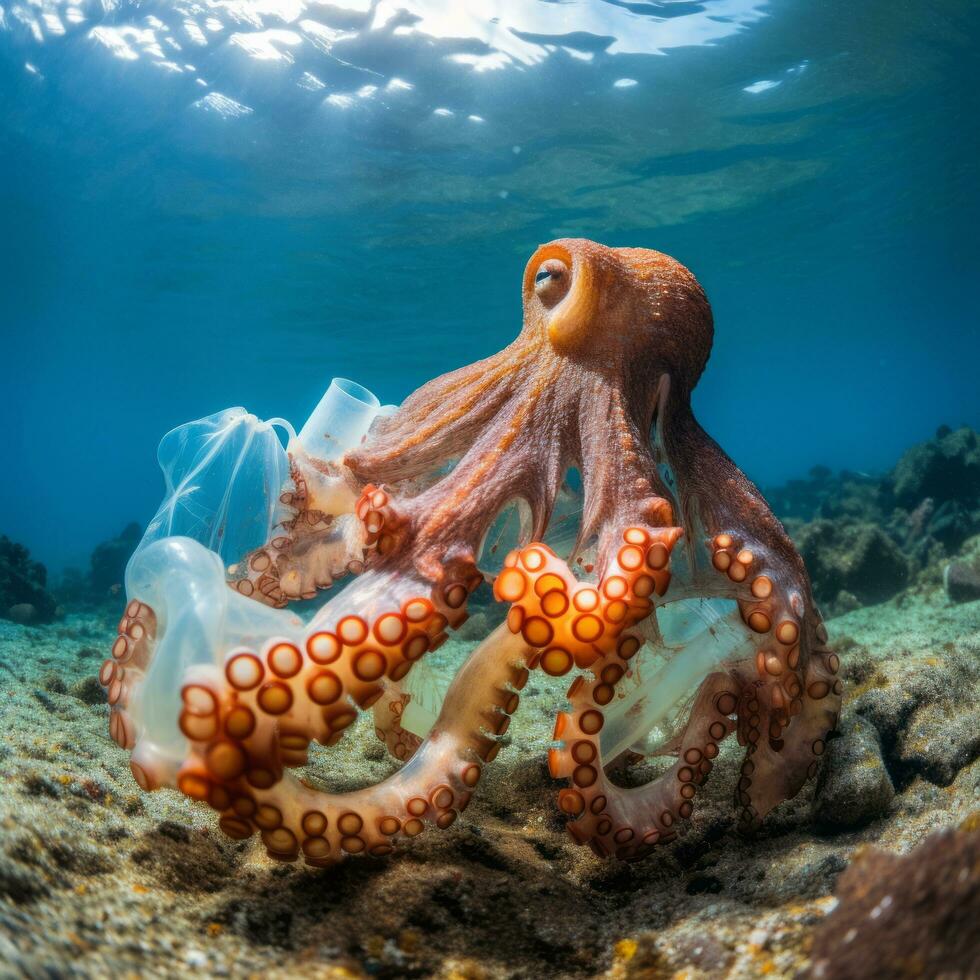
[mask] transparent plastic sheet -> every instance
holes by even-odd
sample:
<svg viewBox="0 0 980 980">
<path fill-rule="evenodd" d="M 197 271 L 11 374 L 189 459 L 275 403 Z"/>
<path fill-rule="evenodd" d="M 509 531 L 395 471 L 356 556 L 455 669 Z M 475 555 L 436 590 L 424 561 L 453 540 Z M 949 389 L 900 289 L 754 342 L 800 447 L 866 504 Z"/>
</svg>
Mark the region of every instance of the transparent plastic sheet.
<svg viewBox="0 0 980 980">
<path fill-rule="evenodd" d="M 164 436 L 158 447 L 158 461 L 166 482 L 166 496 L 144 534 L 139 549 L 168 536 L 187 536 L 219 555 L 227 566 L 270 540 L 272 530 L 289 515 L 279 500 L 290 479 L 289 457 L 277 430 L 284 432 L 288 445 L 296 443 L 309 456 L 323 460 L 336 459 L 360 443 L 377 417 L 393 413 L 395 406 L 382 406 L 372 392 L 347 379 L 334 379 L 298 435 L 287 420 L 276 418 L 265 421 L 237 406 L 177 427 Z"/>
<path fill-rule="evenodd" d="M 140 548 L 127 568 L 127 591 L 152 607 L 158 620 L 158 639 L 145 677 L 135 692 L 129 709 L 140 732 L 140 739 L 162 756 L 177 762 L 185 756 L 185 740 L 177 725 L 181 709 L 181 689 L 190 668 L 220 666 L 224 652 L 238 645 L 259 649 L 272 637 L 283 637 L 301 643 L 306 629 L 300 618 L 287 610 L 275 609 L 249 599 L 227 587 L 223 563 L 216 554 L 188 537 L 170 536 Z"/>
<path fill-rule="evenodd" d="M 227 566 L 269 540 L 271 530 L 287 516 L 279 498 L 289 479 L 289 458 L 276 430 L 280 426 L 291 440 L 296 437 L 291 425 L 282 419 L 263 421 L 238 406 L 180 426 L 167 433 L 159 444 L 158 459 L 166 484 L 166 496 L 143 536 L 138 551 L 155 541 L 174 536 L 190 537 L 218 555 Z"/>
<path fill-rule="evenodd" d="M 181 707 L 180 692 L 189 669 L 215 667 L 229 648 L 239 645 L 259 648 L 274 635 L 301 642 L 308 627 L 292 612 L 267 607 L 228 588 L 225 569 L 270 540 L 276 527 L 291 515 L 279 499 L 291 482 L 289 456 L 277 429 L 282 430 L 291 446 L 319 459 L 335 459 L 360 442 L 376 417 L 395 410 L 353 382 L 335 378 L 298 437 L 290 423 L 280 418 L 264 421 L 239 406 L 176 427 L 161 439 L 157 456 L 166 484 L 166 495 L 126 568 L 126 594 L 152 607 L 158 621 L 157 638 L 145 676 L 134 689 L 129 709 L 139 731 L 136 759 L 144 751 L 175 766 L 184 755 L 185 740 L 177 725 Z M 367 589 L 363 602 L 376 598 Z"/>
<path fill-rule="evenodd" d="M 621 684 L 621 696 L 608 707 L 601 737 L 603 757 L 611 760 L 628 748 L 648 755 L 669 732 L 676 712 L 695 692 L 703 679 L 726 661 L 741 659 L 754 649 L 735 602 L 727 599 L 679 599 L 660 607 L 655 614 L 664 644 L 661 657 L 651 658 L 649 647 L 643 647 L 630 674 Z"/>
<path fill-rule="evenodd" d="M 655 614 L 664 645 L 660 654 L 654 654 L 649 646 L 644 646 L 620 685 L 620 697 L 606 708 L 606 718 L 601 737 L 603 757 L 611 760 L 628 748 L 648 755 L 667 734 L 677 710 L 685 704 L 702 680 L 720 664 L 745 655 L 749 641 L 735 603 L 726 599 L 683 599 L 661 606 Z M 449 675 L 436 673 L 430 663 L 423 662 L 417 665 L 402 684 L 402 689 L 412 697 L 401 718 L 402 727 L 421 737 L 427 735 L 436 721 L 452 679 Z"/>
</svg>

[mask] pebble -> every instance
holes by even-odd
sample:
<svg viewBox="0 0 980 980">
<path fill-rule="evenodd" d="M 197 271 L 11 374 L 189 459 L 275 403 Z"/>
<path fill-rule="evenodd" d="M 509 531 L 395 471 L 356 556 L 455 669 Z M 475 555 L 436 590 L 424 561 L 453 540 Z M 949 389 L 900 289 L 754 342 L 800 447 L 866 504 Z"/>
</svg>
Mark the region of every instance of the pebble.
<svg viewBox="0 0 980 980">
<path fill-rule="evenodd" d="M 952 603 L 961 603 L 973 601 L 980 599 L 980 568 L 976 562 L 955 561 L 947 565 L 944 572 L 944 586 L 948 597 Z"/>
</svg>

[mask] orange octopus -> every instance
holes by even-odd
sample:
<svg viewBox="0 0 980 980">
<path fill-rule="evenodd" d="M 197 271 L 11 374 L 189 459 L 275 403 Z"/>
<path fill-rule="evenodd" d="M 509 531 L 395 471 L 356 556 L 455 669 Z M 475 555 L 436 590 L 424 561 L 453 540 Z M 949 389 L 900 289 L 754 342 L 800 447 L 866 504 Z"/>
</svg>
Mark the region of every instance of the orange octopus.
<svg viewBox="0 0 980 980">
<path fill-rule="evenodd" d="M 544 245 L 530 259 L 523 278 L 524 329 L 498 354 L 427 383 L 393 414 L 376 418 L 363 442 L 330 460 L 290 443 L 290 485 L 283 490 L 284 517 L 270 541 L 227 569 L 213 552 L 186 537 L 166 537 L 135 556 L 126 580 L 131 599 L 100 677 L 109 690 L 112 736 L 133 752 L 132 771 L 143 789 L 171 785 L 219 810 L 222 831 L 238 839 L 259 832 L 270 856 L 324 866 L 350 854 L 383 855 L 430 824 L 445 829 L 459 816 L 497 752 L 531 669 L 558 676 L 577 671 L 556 722 L 549 764 L 571 835 L 600 855 L 632 860 L 676 836 L 726 737 L 734 733 L 746 751 L 735 795 L 740 824 L 748 830 L 813 775 L 839 711 L 842 687 L 801 559 L 759 492 L 697 423 L 689 399 L 709 357 L 714 329 L 708 301 L 692 273 L 664 253 L 568 239 Z M 464 621 L 470 593 L 490 579 L 496 600 L 510 605 L 505 621 L 471 652 L 454 679 L 425 737 L 400 724 L 413 666 Z M 306 764 L 311 739 L 332 746 L 363 709 L 373 707 L 378 735 L 405 764 L 380 784 L 350 793 L 326 793 L 298 780 L 288 769 Z M 674 763 L 648 784 L 626 789 L 610 779 L 611 762 L 654 729 L 660 736 L 650 752 Z M 545 541 L 568 470 L 581 472 L 582 511 L 575 538 L 563 559 Z M 496 569 L 487 543 L 499 515 L 514 505 L 522 516 L 520 545 Z M 358 577 L 306 622 L 283 608 L 293 599 L 309 598 L 349 571 Z M 644 657 L 660 657 L 661 669 L 637 667 Z"/>
</svg>

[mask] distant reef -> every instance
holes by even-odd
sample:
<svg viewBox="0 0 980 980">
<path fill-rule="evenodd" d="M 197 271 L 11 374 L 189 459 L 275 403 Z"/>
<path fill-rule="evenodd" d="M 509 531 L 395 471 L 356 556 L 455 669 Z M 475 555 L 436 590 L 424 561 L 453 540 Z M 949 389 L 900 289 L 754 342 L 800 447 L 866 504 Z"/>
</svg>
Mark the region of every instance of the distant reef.
<svg viewBox="0 0 980 980">
<path fill-rule="evenodd" d="M 44 565 L 31 559 L 28 549 L 4 536 L 0 536 L 0 616 L 22 623 L 35 623 L 47 622 L 54 618 L 56 610 L 56 601 L 47 589 L 47 572 Z"/>
<path fill-rule="evenodd" d="M 126 565 L 141 539 L 143 531 L 141 525 L 130 521 L 117 535 L 98 544 L 91 553 L 89 567 L 86 571 L 75 568 L 66 568 L 53 588 L 60 603 L 72 606 L 85 606 L 98 605 L 108 601 L 117 601 L 123 590 Z"/>
<path fill-rule="evenodd" d="M 32 560 L 26 547 L 0 534 L 0 617 L 24 624 L 37 624 L 49 622 L 59 616 L 65 608 L 77 609 L 98 607 L 110 603 L 119 604 L 123 587 L 125 568 L 142 535 L 141 526 L 134 522 L 126 525 L 119 534 L 97 545 L 92 553 L 88 570 L 68 568 L 54 581 L 50 583 L 47 570 L 42 563 Z"/>
<path fill-rule="evenodd" d="M 908 448 L 891 471 L 877 476 L 845 470 L 835 473 L 826 466 L 815 466 L 807 477 L 764 489 L 765 496 L 790 533 L 806 562 L 816 598 L 825 615 L 839 615 L 861 607 L 886 601 L 907 590 L 928 589 L 942 583 L 951 602 L 962 602 L 980 598 L 980 434 L 969 426 L 953 430 L 943 425 L 932 439 Z M 58 607 L 91 607 L 117 601 L 123 589 L 126 564 L 142 536 L 142 526 L 132 521 L 115 536 L 94 547 L 88 569 L 67 568 L 51 586 L 44 565 L 31 560 L 26 547 L 0 536 L 0 616 L 20 622 L 46 622 L 55 617 Z"/>
<path fill-rule="evenodd" d="M 969 426 L 953 430 L 943 425 L 932 439 L 907 449 L 893 469 L 880 477 L 845 471 L 835 474 L 825 466 L 814 467 L 808 478 L 765 490 L 765 495 L 798 546 L 809 570 L 815 595 L 825 614 L 835 615 L 892 598 L 908 586 L 927 588 L 945 580 L 951 601 L 966 601 L 980 596 L 980 569 L 971 537 L 980 534 L 980 435 Z"/>
</svg>

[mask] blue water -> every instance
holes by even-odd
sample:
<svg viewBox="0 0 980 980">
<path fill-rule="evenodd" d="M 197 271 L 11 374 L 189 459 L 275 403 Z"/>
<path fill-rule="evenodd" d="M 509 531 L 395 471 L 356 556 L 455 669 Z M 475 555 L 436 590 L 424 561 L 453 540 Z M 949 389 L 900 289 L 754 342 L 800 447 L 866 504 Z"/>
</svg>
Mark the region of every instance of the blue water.
<svg viewBox="0 0 980 980">
<path fill-rule="evenodd" d="M 977 185 L 980 9 L 968 0 L 917 5 L 878 0 L 664 0 L 660 3 L 419 0 L 203 0 L 175 2 L 1 1 L 0 16 L 0 527 L 52 567 L 85 563 L 89 549 L 131 519 L 148 520 L 163 491 L 154 454 L 160 435 L 176 424 L 235 404 L 301 424 L 334 374 L 355 378 L 395 402 L 427 378 L 500 349 L 519 329 L 522 266 L 537 244 L 566 234 L 668 251 L 692 268 L 706 287 L 716 315 L 716 346 L 695 403 L 705 425 L 753 478 L 769 485 L 819 464 L 879 470 L 940 424 L 980 423 Z"/>
</svg>

